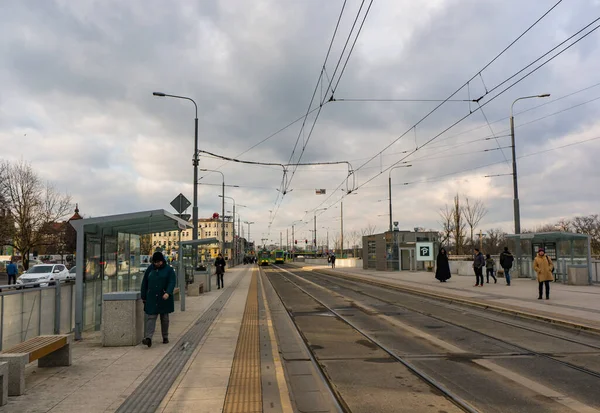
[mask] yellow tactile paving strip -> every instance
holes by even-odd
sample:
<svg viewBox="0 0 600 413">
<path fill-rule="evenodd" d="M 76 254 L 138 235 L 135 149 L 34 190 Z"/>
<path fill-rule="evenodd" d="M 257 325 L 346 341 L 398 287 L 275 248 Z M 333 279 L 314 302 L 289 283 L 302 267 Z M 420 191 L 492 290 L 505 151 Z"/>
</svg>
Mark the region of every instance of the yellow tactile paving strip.
<svg viewBox="0 0 600 413">
<path fill-rule="evenodd" d="M 261 366 L 259 348 L 258 297 L 258 288 L 256 271 L 253 271 L 237 344 L 227 391 L 224 404 L 223 413 L 247 413 L 262 412 Z"/>
</svg>

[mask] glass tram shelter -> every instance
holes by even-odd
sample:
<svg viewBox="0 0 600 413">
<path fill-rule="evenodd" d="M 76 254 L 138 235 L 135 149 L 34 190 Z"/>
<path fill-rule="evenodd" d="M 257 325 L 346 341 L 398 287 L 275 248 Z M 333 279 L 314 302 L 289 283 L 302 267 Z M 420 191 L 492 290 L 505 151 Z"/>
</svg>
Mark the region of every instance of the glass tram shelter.
<svg viewBox="0 0 600 413">
<path fill-rule="evenodd" d="M 83 331 L 100 330 L 102 317 L 102 298 L 104 293 L 120 291 L 139 291 L 145 269 L 140 267 L 140 257 L 141 253 L 140 236 L 146 234 L 173 231 L 181 231 L 192 227 L 189 223 L 164 210 L 155 210 L 76 220 L 71 222 L 77 233 L 76 256 L 75 333 L 75 338 L 80 340 Z M 178 285 L 185 285 L 182 272 L 178 272 Z M 181 292 L 183 305 L 184 293 Z"/>
<path fill-rule="evenodd" d="M 591 284 L 592 280 L 591 253 L 590 237 L 585 234 L 581 234 L 565 232 L 545 232 L 541 233 L 512 234 L 507 236 L 509 249 L 515 256 L 516 264 L 520 270 L 518 276 L 526 278 L 536 278 L 533 268 L 533 261 L 540 248 L 544 248 L 546 254 L 550 257 L 554 264 L 555 281 L 568 282 L 573 283 L 573 280 L 569 281 L 569 268 L 576 268 L 578 272 L 585 271 L 587 275 L 585 284 Z"/>
</svg>

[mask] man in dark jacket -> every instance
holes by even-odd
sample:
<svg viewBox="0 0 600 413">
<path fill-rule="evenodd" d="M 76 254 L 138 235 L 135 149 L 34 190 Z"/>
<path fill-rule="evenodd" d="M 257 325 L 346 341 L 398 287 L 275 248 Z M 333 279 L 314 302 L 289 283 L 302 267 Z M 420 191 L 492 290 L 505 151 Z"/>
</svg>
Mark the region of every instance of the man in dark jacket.
<svg viewBox="0 0 600 413">
<path fill-rule="evenodd" d="M 18 268 L 16 264 L 11 260 L 7 266 L 6 265 L 6 270 L 8 277 L 8 283 L 9 285 L 14 284 L 16 284 L 16 278 L 18 274 Z M 12 279 L 12 284 L 11 282 Z"/>
<path fill-rule="evenodd" d="M 483 287 L 483 268 L 485 265 L 485 258 L 478 248 L 475 248 L 474 251 L 475 253 L 473 266 L 476 277 L 476 282 L 475 286 Z"/>
<path fill-rule="evenodd" d="M 223 282 L 223 275 L 225 270 L 226 262 L 223 257 L 222 254 L 219 254 L 215 261 L 214 266 L 215 264 L 217 279 L 217 283 L 218 289 L 222 288 L 224 287 Z"/>
<path fill-rule="evenodd" d="M 174 312 L 174 304 L 173 293 L 176 283 L 176 276 L 172 267 L 168 265 L 162 253 L 157 251 L 152 255 L 152 263 L 147 269 L 144 275 L 141 287 L 141 297 L 144 303 L 144 309 L 146 317 L 145 333 L 142 343 L 151 348 L 152 342 L 152 337 L 154 333 L 158 316 L 160 315 L 163 343 L 168 343 L 169 313 Z"/>
<path fill-rule="evenodd" d="M 507 247 L 504 247 L 504 251 L 500 255 L 500 264 L 502 268 L 503 268 L 507 286 L 510 286 L 511 279 L 510 276 L 510 271 L 514 262 L 514 258 Z"/>
</svg>

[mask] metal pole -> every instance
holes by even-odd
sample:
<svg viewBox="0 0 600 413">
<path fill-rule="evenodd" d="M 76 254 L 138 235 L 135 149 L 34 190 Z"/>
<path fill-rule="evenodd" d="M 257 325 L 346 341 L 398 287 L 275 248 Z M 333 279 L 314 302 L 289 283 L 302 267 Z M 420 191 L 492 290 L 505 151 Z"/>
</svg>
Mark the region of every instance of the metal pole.
<svg viewBox="0 0 600 413">
<path fill-rule="evenodd" d="M 185 275 L 183 271 L 179 271 L 178 275 L 180 292 L 180 309 L 183 313 L 185 311 L 186 291 L 186 284 Z M 178 232 L 179 252 L 178 256 L 179 262 L 179 268 L 182 268 L 181 261 L 182 263 L 181 255 L 182 257 L 181 244 L 181 235 L 182 231 L 180 229 Z M 198 250 L 197 245 L 194 249 Z"/>
<path fill-rule="evenodd" d="M 518 191 L 518 177 L 517 173 L 516 152 L 515 142 L 514 125 L 514 118 L 511 112 L 510 123 L 512 154 L 513 183 L 513 189 L 514 197 L 513 201 L 514 213 L 514 222 L 515 234 L 521 234 L 520 219 L 520 211 Z"/>
<path fill-rule="evenodd" d="M 393 229 L 392 226 L 392 192 L 391 194 L 392 188 L 392 184 L 391 175 L 390 173 L 388 184 L 389 205 L 389 230 L 391 233 Z"/>
<path fill-rule="evenodd" d="M 226 240 L 225 235 L 225 183 L 223 178 L 222 193 L 222 243 L 221 254 L 225 254 L 225 245 Z"/>
<path fill-rule="evenodd" d="M 236 258 L 236 263 L 239 264 L 239 255 L 241 255 L 240 246 L 241 248 L 241 228 L 240 230 L 241 220 L 239 214 L 238 215 L 238 239 L 236 242 L 236 249 L 237 253 Z"/>
<path fill-rule="evenodd" d="M 343 202 L 340 203 L 341 210 L 340 208 L 341 216 L 341 251 L 340 258 L 343 258 Z"/>
<path fill-rule="evenodd" d="M 237 246 L 235 240 L 235 208 L 235 200 L 231 199 L 233 200 L 233 212 L 232 223 L 232 227 L 233 239 L 232 237 L 233 243 L 233 247 L 232 251 L 233 253 L 233 257 L 235 257 L 237 253 Z M 233 266 L 235 266 L 235 258 L 233 258 Z"/>
<path fill-rule="evenodd" d="M 84 308 L 84 282 L 85 266 L 84 261 L 85 255 L 84 251 L 85 247 L 85 235 L 83 225 L 77 225 L 78 221 L 74 221 L 70 224 L 75 227 L 77 235 L 76 238 L 76 280 L 75 289 L 76 293 L 75 298 L 75 340 L 81 340 L 84 327 L 84 320 L 83 316 Z"/>
<path fill-rule="evenodd" d="M 313 232 L 314 237 L 313 242 L 315 254 L 316 254 L 317 250 L 317 235 L 316 218 L 316 212 L 315 210 L 314 217 L 314 234 Z"/>
<path fill-rule="evenodd" d="M 193 187 L 193 240 L 198 240 L 198 166 L 199 162 L 198 151 L 198 126 L 197 107 L 196 107 L 195 128 L 194 156 L 193 163 L 194 168 Z M 197 268 L 198 262 L 198 248 L 199 247 L 195 246 L 193 255 L 195 264 L 194 263 L 194 268 Z M 194 103 L 195 107 L 196 105 L 194 101 Z"/>
</svg>

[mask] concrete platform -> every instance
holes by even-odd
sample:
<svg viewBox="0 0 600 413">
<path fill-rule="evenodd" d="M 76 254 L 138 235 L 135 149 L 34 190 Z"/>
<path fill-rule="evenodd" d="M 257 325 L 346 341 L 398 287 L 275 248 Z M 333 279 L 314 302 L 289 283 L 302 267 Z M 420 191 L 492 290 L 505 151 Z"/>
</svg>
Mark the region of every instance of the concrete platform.
<svg viewBox="0 0 600 413">
<path fill-rule="evenodd" d="M 307 368 L 300 377 L 297 371 L 288 372 L 280 355 L 290 356 L 292 347 L 296 352 L 291 334 L 282 332 L 283 318 L 287 316 L 269 285 L 264 285 L 256 265 L 227 268 L 225 276 L 225 289 L 215 289 L 196 297 L 186 297 L 187 312 L 180 312 L 178 306 L 170 318 L 170 344 L 163 344 L 157 339 L 151 348 L 141 345 L 130 347 L 102 347 L 101 332 L 86 333 L 82 341 L 73 344 L 73 366 L 39 369 L 33 363 L 26 368 L 26 390 L 23 396 L 9 398 L 8 404 L 0 408 L 0 412 L 28 413 L 85 411 L 90 412 L 134 412 L 139 410 L 127 406 L 126 401 L 132 399 L 156 373 L 156 367 L 174 351 L 186 351 L 185 337 L 213 310 L 218 301 L 225 302 L 203 335 L 179 374 L 172 375 L 173 384 L 165 389 L 167 395 L 149 411 L 164 412 L 256 412 L 289 413 L 297 411 L 296 402 L 301 401 L 304 406 L 313 406 L 308 411 L 328 411 L 326 389 L 308 394 L 302 393 L 288 383 L 288 375 L 295 384 L 298 376 L 305 380 L 310 379 Z M 279 339 L 285 333 L 285 354 L 279 347 Z M 297 392 L 295 401 L 290 388 Z M 272 315 L 270 307 L 276 308 Z"/>
<path fill-rule="evenodd" d="M 506 285 L 504 278 L 498 278 L 497 284 L 487 283 L 482 287 L 474 287 L 475 277 L 454 275 L 445 283 L 440 283 L 432 272 L 388 272 L 355 268 L 340 268 L 332 269 L 327 266 L 305 266 L 300 263 L 291 264 L 309 270 L 339 275 L 346 275 L 395 286 L 467 302 L 484 307 L 489 306 L 526 316 L 544 318 L 557 324 L 589 330 L 600 334 L 600 287 L 595 285 L 585 286 L 575 286 L 558 283 L 550 283 L 550 300 L 538 300 L 538 284 L 535 280 L 512 278 L 510 287 Z"/>
</svg>

